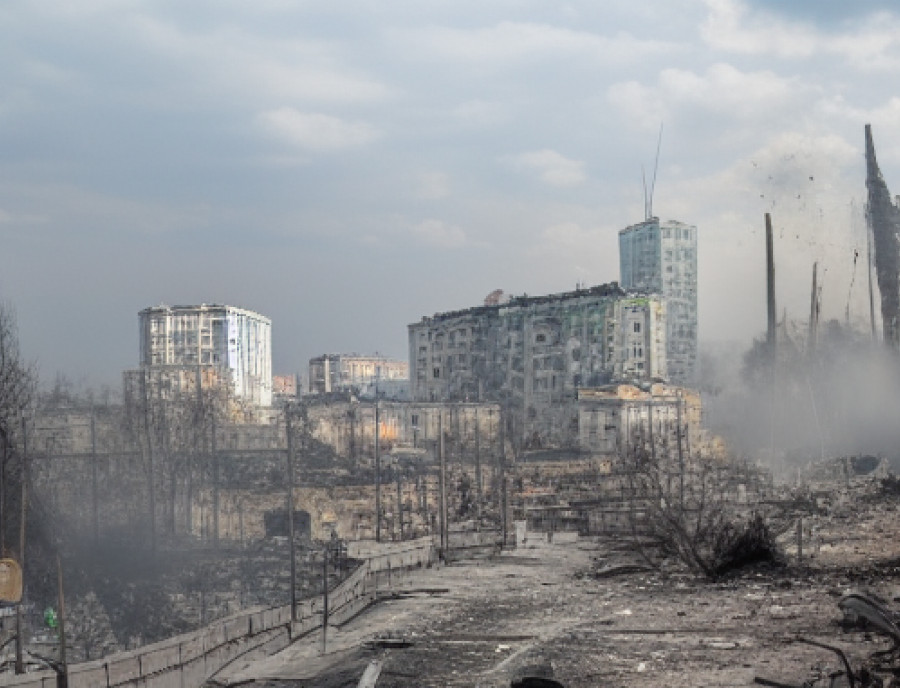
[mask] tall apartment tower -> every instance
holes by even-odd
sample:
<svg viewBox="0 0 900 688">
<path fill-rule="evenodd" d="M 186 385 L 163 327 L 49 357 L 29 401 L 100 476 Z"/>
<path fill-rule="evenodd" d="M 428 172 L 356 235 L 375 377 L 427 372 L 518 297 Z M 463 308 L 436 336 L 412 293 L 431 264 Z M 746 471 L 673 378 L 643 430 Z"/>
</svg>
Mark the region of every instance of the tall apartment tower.
<svg viewBox="0 0 900 688">
<path fill-rule="evenodd" d="M 697 230 L 695 226 L 674 221 L 662 222 L 657 218 L 653 217 L 619 231 L 620 281 L 622 289 L 660 295 L 666 304 L 667 324 L 666 349 L 668 379 L 678 384 L 689 385 L 694 384 L 696 371 L 698 318 L 697 305 Z"/>
<path fill-rule="evenodd" d="M 140 364 L 142 368 L 162 369 L 210 368 L 226 373 L 237 397 L 258 406 L 269 407 L 272 402 L 271 319 L 252 311 L 225 305 L 204 305 L 148 307 L 139 312 L 140 340 Z"/>
</svg>

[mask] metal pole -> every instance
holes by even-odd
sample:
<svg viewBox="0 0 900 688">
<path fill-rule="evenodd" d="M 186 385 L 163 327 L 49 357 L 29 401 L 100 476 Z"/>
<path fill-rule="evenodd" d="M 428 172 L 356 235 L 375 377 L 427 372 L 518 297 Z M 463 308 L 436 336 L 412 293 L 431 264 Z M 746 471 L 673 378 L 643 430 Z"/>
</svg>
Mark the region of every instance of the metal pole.
<svg viewBox="0 0 900 688">
<path fill-rule="evenodd" d="M 96 445 L 95 409 L 92 403 L 91 410 L 91 421 L 90 425 L 91 437 L 91 445 L 92 459 L 91 463 L 92 471 L 92 520 L 94 543 L 95 547 L 99 545 L 99 525 L 98 502 L 98 473 Z"/>
<path fill-rule="evenodd" d="M 322 627 L 323 631 L 322 640 L 322 649 L 323 655 L 326 651 L 327 645 L 328 607 L 328 545 L 326 543 L 323 554 L 323 622 Z"/>
<path fill-rule="evenodd" d="M 217 444 L 216 409 L 214 405 L 212 410 L 211 427 L 211 448 L 213 467 L 213 543 L 216 549 L 219 544 L 219 519 L 220 505 L 219 476 L 220 468 Z"/>
<path fill-rule="evenodd" d="M 400 470 L 396 469 L 397 491 L 397 512 L 398 534 L 398 538 L 401 542 L 403 539 L 403 528 L 402 505 L 402 478 Z"/>
<path fill-rule="evenodd" d="M 501 438 L 500 464 L 501 512 L 502 546 L 505 550 L 508 544 L 508 498 L 506 468 L 506 454 L 505 450 L 506 432 L 506 422 L 508 419 L 508 413 L 501 416 L 501 429 L 502 433 Z"/>
<path fill-rule="evenodd" d="M 679 390 L 677 402 L 676 411 L 677 418 L 676 421 L 677 426 L 676 430 L 677 434 L 677 448 L 679 463 L 679 478 L 680 482 L 679 489 L 679 499 L 680 511 L 683 512 L 685 507 L 684 502 L 684 458 L 682 440 L 682 407 L 683 399 Z"/>
<path fill-rule="evenodd" d="M 142 378 L 142 386 L 144 405 L 144 422 L 148 456 L 149 492 L 149 501 L 151 540 L 151 551 L 156 553 L 156 536 L 155 517 L 156 509 L 155 505 L 154 466 L 153 450 L 150 427 L 148 384 L 147 378 L 149 373 L 149 369 L 145 368 Z"/>
<path fill-rule="evenodd" d="M 438 421 L 439 445 L 439 466 L 440 470 L 439 475 L 440 519 L 440 538 L 441 556 L 444 556 L 447 545 L 447 508 L 446 485 L 446 462 L 443 423 L 443 408 L 439 408 Z"/>
<path fill-rule="evenodd" d="M 57 554 L 58 582 L 59 618 L 60 659 L 61 670 L 59 677 L 58 688 L 66 688 L 68 684 L 68 671 L 66 651 L 66 636 L 65 632 L 66 620 L 66 611 L 63 584 L 63 577 L 61 563 L 59 556 Z"/>
<path fill-rule="evenodd" d="M 296 601 L 296 567 L 294 521 L 294 497 L 293 492 L 294 482 L 293 459 L 293 441 L 291 408 L 289 404 L 285 407 L 286 419 L 287 459 L 287 470 L 288 482 L 286 500 L 286 507 L 288 522 L 289 554 L 290 558 L 290 593 L 291 615 L 292 622 L 296 621 L 297 606 Z"/>
<path fill-rule="evenodd" d="M 481 508 L 483 492 L 483 485 L 481 463 L 480 434 L 480 430 L 478 414 L 478 408 L 476 407 L 474 412 L 475 424 L 475 450 L 476 472 L 476 493 L 477 497 L 476 504 L 476 530 L 480 530 L 481 512 Z"/>
<path fill-rule="evenodd" d="M 381 542 L 381 461 L 379 448 L 380 424 L 377 383 L 377 378 L 376 376 L 375 399 L 375 406 L 374 410 L 375 420 L 374 436 L 375 470 L 375 536 L 376 542 Z"/>
<path fill-rule="evenodd" d="M 19 541 L 20 551 L 20 565 L 23 581 L 25 580 L 25 561 L 27 498 L 28 467 L 27 456 L 27 429 L 25 413 L 23 409 L 21 418 L 22 428 L 22 459 L 21 492 L 20 537 Z M 23 637 L 22 622 L 23 606 L 20 601 L 16 610 L 16 636 L 15 659 L 15 674 L 25 674 L 23 654 Z"/>
<path fill-rule="evenodd" d="M 9 442 L 8 435 L 4 429 L 0 427 L 0 437 L 3 447 L 2 463 L 0 463 L 0 556 L 5 556 L 6 552 L 5 541 L 6 515 L 6 501 L 5 497 L 6 487 L 6 469 L 9 453 Z"/>
</svg>

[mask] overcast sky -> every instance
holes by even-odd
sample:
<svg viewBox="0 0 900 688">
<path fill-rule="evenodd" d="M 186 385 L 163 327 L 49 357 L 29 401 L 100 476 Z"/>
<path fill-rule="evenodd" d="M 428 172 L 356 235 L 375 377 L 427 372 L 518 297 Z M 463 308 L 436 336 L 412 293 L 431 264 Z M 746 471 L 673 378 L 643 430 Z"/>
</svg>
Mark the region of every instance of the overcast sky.
<svg viewBox="0 0 900 688">
<path fill-rule="evenodd" d="M 776 222 L 779 304 L 790 317 L 806 317 L 813 260 L 820 263 L 825 315 L 866 324 L 863 129 L 871 122 L 882 171 L 893 193 L 900 192 L 900 17 L 892 2 L 823 0 L 493 1 L 314 2 L 299 0 L 76 0 L 5 0 L 0 9 L 0 297 L 17 309 L 22 346 L 48 380 L 58 372 L 93 385 L 119 385 L 121 370 L 137 365 L 137 311 L 156 304 L 226 303 L 256 310 L 272 318 L 275 372 L 305 371 L 309 357 L 334 350 L 407 357 L 407 325 L 427 314 L 477 305 L 496 287 L 513 294 L 543 294 L 618 280 L 617 230 L 644 219 L 642 166 L 651 179 L 660 127 L 664 129 L 652 211 L 699 227 L 701 339 L 747 341 L 765 328 L 764 212 Z"/>
</svg>

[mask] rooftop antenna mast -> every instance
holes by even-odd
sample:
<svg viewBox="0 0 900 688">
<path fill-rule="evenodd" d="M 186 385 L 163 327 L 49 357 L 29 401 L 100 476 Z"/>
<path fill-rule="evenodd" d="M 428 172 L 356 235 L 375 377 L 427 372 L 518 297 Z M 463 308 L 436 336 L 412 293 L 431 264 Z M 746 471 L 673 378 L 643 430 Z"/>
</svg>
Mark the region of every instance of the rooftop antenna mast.
<svg viewBox="0 0 900 688">
<path fill-rule="evenodd" d="M 659 133 L 653 175 L 649 192 L 649 197 L 647 194 L 645 181 L 645 219 L 649 220 L 653 215 L 653 208 L 652 208 L 655 185 L 657 175 L 663 128 L 663 123 L 661 123 Z"/>
</svg>

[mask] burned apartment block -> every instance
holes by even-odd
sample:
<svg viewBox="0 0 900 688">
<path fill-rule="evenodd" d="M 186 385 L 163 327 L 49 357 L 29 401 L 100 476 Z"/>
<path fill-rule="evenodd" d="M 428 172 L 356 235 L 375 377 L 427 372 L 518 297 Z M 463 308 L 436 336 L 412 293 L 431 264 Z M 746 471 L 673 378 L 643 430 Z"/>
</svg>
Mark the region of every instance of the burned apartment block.
<svg viewBox="0 0 900 688">
<path fill-rule="evenodd" d="M 147 308 L 139 312 L 140 340 L 140 370 L 136 372 L 158 378 L 170 370 L 176 378 L 191 377 L 190 371 L 209 370 L 222 379 L 229 380 L 234 396 L 242 402 L 259 407 L 272 406 L 271 320 L 256 312 L 232 306 L 203 304 L 187 306 L 160 306 Z M 135 371 L 129 371 L 125 378 L 134 377 Z"/>
<path fill-rule="evenodd" d="M 649 295 L 629 295 L 613 283 L 570 292 L 537 297 L 517 296 L 502 304 L 493 299 L 488 305 L 426 317 L 409 326 L 411 398 L 415 401 L 475 401 L 500 403 L 513 412 L 518 438 L 531 447 L 576 446 L 578 432 L 575 405 L 578 387 L 605 385 L 614 380 L 641 382 L 666 378 L 665 308 L 660 299 Z"/>
<path fill-rule="evenodd" d="M 675 221 L 661 222 L 655 216 L 640 223 L 627 227 L 619 232 L 620 275 L 622 289 L 660 295 L 665 302 L 667 319 L 666 352 L 668 377 L 674 384 L 691 385 L 695 380 L 698 322 L 697 299 L 697 227 Z"/>
</svg>

